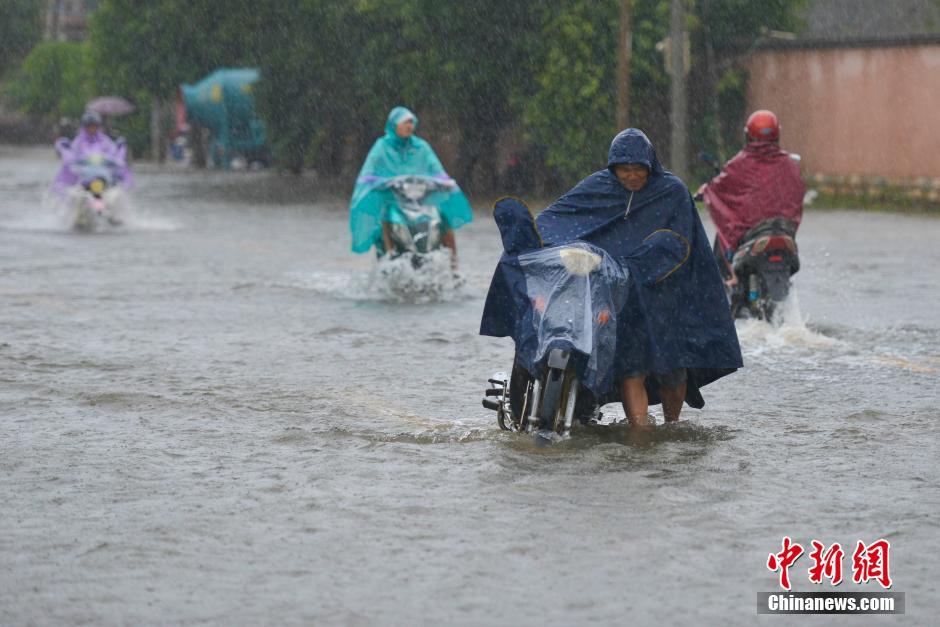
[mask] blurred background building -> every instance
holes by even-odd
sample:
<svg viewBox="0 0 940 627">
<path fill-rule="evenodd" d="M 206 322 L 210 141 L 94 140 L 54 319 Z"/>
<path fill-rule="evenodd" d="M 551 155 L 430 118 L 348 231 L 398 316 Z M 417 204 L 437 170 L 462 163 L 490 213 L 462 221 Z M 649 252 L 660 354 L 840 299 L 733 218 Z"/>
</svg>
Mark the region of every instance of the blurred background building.
<svg viewBox="0 0 940 627">
<path fill-rule="evenodd" d="M 803 155 L 804 172 L 826 176 L 911 180 L 940 176 L 940 106 L 936 103 L 940 90 L 940 4 L 931 0 L 815 0 L 806 7 L 806 27 L 797 37 L 773 37 L 762 42 L 747 63 L 749 71 L 748 103 L 750 109 L 767 108 L 777 112 L 783 126 L 782 143 L 787 149 Z"/>
<path fill-rule="evenodd" d="M 83 41 L 87 36 L 87 19 L 89 14 L 98 7 L 99 0 L 49 0 L 45 15 L 44 25 L 44 39 L 48 41 Z"/>
</svg>

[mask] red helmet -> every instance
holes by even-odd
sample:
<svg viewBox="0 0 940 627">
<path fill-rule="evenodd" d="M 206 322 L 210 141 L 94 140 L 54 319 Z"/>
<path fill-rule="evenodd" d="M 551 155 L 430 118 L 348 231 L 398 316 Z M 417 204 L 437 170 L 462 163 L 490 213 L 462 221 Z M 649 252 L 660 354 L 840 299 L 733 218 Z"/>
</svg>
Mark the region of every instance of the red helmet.
<svg viewBox="0 0 940 627">
<path fill-rule="evenodd" d="M 780 132 L 780 128 L 778 120 L 775 114 L 768 110 L 759 110 L 752 113 L 749 117 L 747 121 L 745 130 L 749 138 L 754 141 L 775 141 L 779 140 Z"/>
</svg>

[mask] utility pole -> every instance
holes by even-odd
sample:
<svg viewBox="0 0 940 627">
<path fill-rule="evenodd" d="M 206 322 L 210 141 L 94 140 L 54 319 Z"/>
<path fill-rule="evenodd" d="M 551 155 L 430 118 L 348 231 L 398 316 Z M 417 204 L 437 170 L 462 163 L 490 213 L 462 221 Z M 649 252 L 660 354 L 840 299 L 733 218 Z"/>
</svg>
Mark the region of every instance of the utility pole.
<svg viewBox="0 0 940 627">
<path fill-rule="evenodd" d="M 620 0 L 620 25 L 617 78 L 617 127 L 618 132 L 629 127 L 630 83 L 630 65 L 632 50 L 632 8 L 633 0 Z"/>
<path fill-rule="evenodd" d="M 164 154 L 162 143 L 163 139 L 162 126 L 162 99 L 158 96 L 153 96 L 151 105 L 150 118 L 151 156 L 153 161 L 162 163 Z"/>
<path fill-rule="evenodd" d="M 670 111 L 671 133 L 670 170 L 683 180 L 688 175 L 687 165 L 687 103 L 686 80 L 686 44 L 684 0 L 671 0 L 670 47 L 671 103 Z"/>
</svg>

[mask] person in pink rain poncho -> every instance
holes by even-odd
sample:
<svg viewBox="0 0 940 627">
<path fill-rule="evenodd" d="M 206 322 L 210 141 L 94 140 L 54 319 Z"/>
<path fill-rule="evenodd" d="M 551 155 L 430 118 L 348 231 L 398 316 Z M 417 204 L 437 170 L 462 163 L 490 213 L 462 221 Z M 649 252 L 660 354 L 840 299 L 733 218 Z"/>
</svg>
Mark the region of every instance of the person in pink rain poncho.
<svg viewBox="0 0 940 627">
<path fill-rule="evenodd" d="M 781 217 L 791 222 L 794 232 L 801 222 L 805 189 L 798 164 L 789 153 L 779 146 L 780 128 L 776 115 L 768 110 L 755 111 L 749 118 L 746 127 L 747 145 L 727 163 L 720 174 L 700 188 L 699 193 L 705 202 L 717 231 L 716 257 L 720 254 L 727 264 L 748 231 L 765 220 Z"/>
</svg>

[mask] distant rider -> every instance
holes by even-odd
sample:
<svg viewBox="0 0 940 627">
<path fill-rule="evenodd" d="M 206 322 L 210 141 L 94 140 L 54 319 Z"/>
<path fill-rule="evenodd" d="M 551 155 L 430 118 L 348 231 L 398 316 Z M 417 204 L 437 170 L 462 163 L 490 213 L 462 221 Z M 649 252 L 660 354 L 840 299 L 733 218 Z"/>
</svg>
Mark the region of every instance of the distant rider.
<svg viewBox="0 0 940 627">
<path fill-rule="evenodd" d="M 390 195 L 382 194 L 383 186 L 390 178 L 402 175 L 415 175 L 433 177 L 446 184 L 451 190 L 439 205 L 443 223 L 442 244 L 451 250 L 453 267 L 457 265 L 457 248 L 454 230 L 473 219 L 471 207 L 453 179 L 448 176 L 435 152 L 426 141 L 415 135 L 418 121 L 414 113 L 403 106 L 392 108 L 385 126 L 385 134 L 374 143 L 360 171 L 350 204 L 350 224 L 353 240 L 352 247 L 354 252 L 366 252 L 374 245 L 381 251 L 394 251 L 389 220 L 389 204 L 393 202 Z"/>
<path fill-rule="evenodd" d="M 56 146 L 64 160 L 53 184 L 53 189 L 61 193 L 78 182 L 78 174 L 73 169 L 74 163 L 82 160 L 95 153 L 113 162 L 115 179 L 125 188 L 133 186 L 133 176 L 127 164 L 124 144 L 113 141 L 102 129 L 102 118 L 97 112 L 86 111 L 81 118 L 81 127 L 77 136 L 70 143 L 65 137 L 57 141 Z"/>
<path fill-rule="evenodd" d="M 117 151 L 117 145 L 102 129 L 102 118 L 97 112 L 86 111 L 81 118 L 81 128 L 78 134 L 71 143 L 72 150 L 79 154 L 84 154 L 90 152 L 97 152 L 107 155 L 114 155 Z"/>
<path fill-rule="evenodd" d="M 745 130 L 747 145 L 727 163 L 721 173 L 700 188 L 698 192 L 704 200 L 717 230 L 715 253 L 722 261 L 724 274 L 730 277 L 730 260 L 740 243 L 741 237 L 758 224 L 768 219 L 782 217 L 793 223 L 794 232 L 801 222 L 805 189 L 798 164 L 789 153 L 779 146 L 780 126 L 776 115 L 769 110 L 757 110 L 748 117 Z"/>
</svg>

